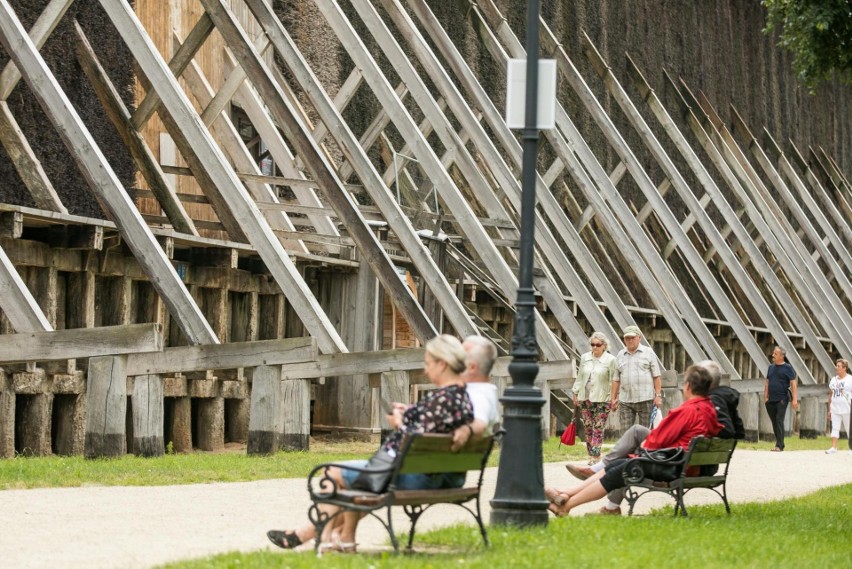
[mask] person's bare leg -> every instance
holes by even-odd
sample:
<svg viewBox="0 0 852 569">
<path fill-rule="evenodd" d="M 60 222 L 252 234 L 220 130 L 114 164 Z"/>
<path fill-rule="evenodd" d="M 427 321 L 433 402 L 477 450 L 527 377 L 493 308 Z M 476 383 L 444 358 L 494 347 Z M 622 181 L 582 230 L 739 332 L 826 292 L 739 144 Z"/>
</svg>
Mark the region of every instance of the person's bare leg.
<svg viewBox="0 0 852 569">
<path fill-rule="evenodd" d="M 549 501 L 555 505 L 560 506 L 564 504 L 565 500 L 577 494 L 584 488 L 592 484 L 602 478 L 605 473 L 603 470 L 596 473 L 578 485 L 564 490 L 560 490 L 550 487 L 545 488 L 545 494 Z"/>
<path fill-rule="evenodd" d="M 355 551 L 355 537 L 358 523 L 363 515 L 359 512 L 355 511 L 344 511 L 340 516 L 343 520 L 340 532 L 339 548 L 343 551 Z"/>
<path fill-rule="evenodd" d="M 316 537 L 316 529 L 313 523 L 308 522 L 292 530 L 283 530 L 288 533 L 292 532 L 297 536 L 302 543 L 304 543 Z M 333 467 L 328 470 L 328 475 L 334 482 L 338 488 L 345 488 L 340 468 Z M 332 516 L 339 511 L 339 507 L 322 504 L 319 507 L 320 511 L 329 516 Z M 343 516 L 337 516 L 333 521 L 326 526 L 326 530 L 330 530 L 329 526 L 337 526 L 337 520 Z M 330 536 L 331 534 L 324 531 L 323 536 Z"/>
<path fill-rule="evenodd" d="M 570 510 L 578 506 L 604 497 L 607 493 L 600 481 L 596 479 L 589 484 L 585 483 L 578 487 L 579 491 L 569 497 L 567 501 L 560 507 L 553 505 L 549 508 L 558 516 L 564 516 L 569 514 Z M 589 482 L 590 479 L 585 482 Z"/>
</svg>

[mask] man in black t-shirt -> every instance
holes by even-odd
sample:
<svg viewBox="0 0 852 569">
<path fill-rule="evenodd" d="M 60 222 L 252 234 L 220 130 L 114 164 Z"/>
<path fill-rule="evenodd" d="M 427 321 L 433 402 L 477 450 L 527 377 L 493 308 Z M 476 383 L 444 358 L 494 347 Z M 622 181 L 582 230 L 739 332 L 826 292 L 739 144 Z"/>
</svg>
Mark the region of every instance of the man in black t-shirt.
<svg viewBox="0 0 852 569">
<path fill-rule="evenodd" d="M 793 409 L 798 409 L 797 380 L 794 369 L 786 360 L 786 352 L 776 345 L 772 354 L 772 362 L 769 367 L 764 389 L 764 396 L 765 406 L 771 422 L 776 440 L 776 445 L 771 451 L 776 452 L 783 451 L 785 447 L 784 442 L 785 431 L 784 424 L 788 403 L 792 402 Z"/>
</svg>

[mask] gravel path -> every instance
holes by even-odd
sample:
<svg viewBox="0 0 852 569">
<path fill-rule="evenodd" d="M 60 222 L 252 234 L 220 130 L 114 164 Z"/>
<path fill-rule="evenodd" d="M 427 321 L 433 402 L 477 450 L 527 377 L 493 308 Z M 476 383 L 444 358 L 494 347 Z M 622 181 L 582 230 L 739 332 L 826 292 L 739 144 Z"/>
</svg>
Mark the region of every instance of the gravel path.
<svg viewBox="0 0 852 569">
<path fill-rule="evenodd" d="M 266 529 L 290 527 L 303 521 L 309 504 L 304 479 L 281 479 L 254 482 L 155 487 L 94 487 L 0 491 L 0 566 L 22 568 L 124 568 L 149 567 L 167 562 L 236 550 L 248 551 L 272 547 L 265 538 Z M 733 502 L 762 501 L 800 495 L 829 486 L 852 483 L 852 456 L 845 450 L 831 457 L 818 450 L 776 453 L 739 450 L 734 455 L 728 489 Z M 418 530 L 472 519 L 460 507 L 440 506 L 423 517 Z M 387 536 L 376 521 L 364 520 L 358 534 L 361 550 L 386 548 Z M 575 483 L 560 463 L 545 464 L 545 478 L 548 485 L 569 486 Z M 636 505 L 638 514 L 670 501 L 662 495 L 644 498 Z M 691 494 L 686 505 L 719 500 L 713 493 L 700 491 Z M 484 494 L 493 497 L 497 469 L 488 469 Z M 571 515 L 582 515 L 601 506 L 598 502 L 579 509 Z M 396 529 L 401 533 L 408 529 L 400 512 Z"/>
</svg>

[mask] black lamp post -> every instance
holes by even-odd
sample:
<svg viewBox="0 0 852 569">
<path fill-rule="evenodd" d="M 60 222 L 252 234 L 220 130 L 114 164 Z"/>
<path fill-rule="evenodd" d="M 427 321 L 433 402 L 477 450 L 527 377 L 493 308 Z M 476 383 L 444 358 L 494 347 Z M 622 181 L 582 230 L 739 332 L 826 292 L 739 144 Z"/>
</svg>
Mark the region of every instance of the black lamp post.
<svg viewBox="0 0 852 569">
<path fill-rule="evenodd" d="M 547 504 L 543 488 L 541 425 L 541 411 L 544 401 L 541 391 L 533 385 L 539 369 L 537 364 L 538 352 L 535 330 L 535 299 L 532 285 L 535 209 L 535 189 L 538 135 L 537 120 L 539 25 L 539 0 L 529 0 L 527 6 L 527 52 L 525 106 L 525 126 L 522 132 L 523 146 L 519 285 L 516 306 L 516 319 L 512 345 L 513 362 L 508 366 L 513 383 L 502 398 L 506 435 L 503 440 L 495 495 L 492 502 L 491 524 L 532 525 L 546 525 L 548 521 Z"/>
</svg>

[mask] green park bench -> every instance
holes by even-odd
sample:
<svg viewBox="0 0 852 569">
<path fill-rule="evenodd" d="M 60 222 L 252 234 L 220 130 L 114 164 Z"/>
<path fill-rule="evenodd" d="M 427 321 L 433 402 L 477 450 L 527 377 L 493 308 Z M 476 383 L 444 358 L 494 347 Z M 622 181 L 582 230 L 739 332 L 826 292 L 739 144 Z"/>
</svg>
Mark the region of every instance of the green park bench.
<svg viewBox="0 0 852 569">
<path fill-rule="evenodd" d="M 736 439 L 707 438 L 700 436 L 693 439 L 685 452 L 671 460 L 661 461 L 654 461 L 647 457 L 637 457 L 629 460 L 623 474 L 626 483 L 625 497 L 629 505 L 628 515 L 632 515 L 636 501 L 642 496 L 650 492 L 663 492 L 672 496 L 675 500 L 674 516 L 680 511 L 683 516 L 688 516 L 683 499 L 686 493 L 697 488 L 704 488 L 716 492 L 721 498 L 729 515 L 731 510 L 727 498 L 726 485 L 730 461 L 737 443 Z M 657 470 L 663 467 L 669 467 L 674 480 L 655 480 L 646 475 L 648 463 L 654 463 Z M 702 474 L 696 476 L 686 476 L 689 467 L 701 467 Z M 713 470 L 713 474 L 703 474 Z"/>
<path fill-rule="evenodd" d="M 457 452 L 451 452 L 452 434 L 418 434 L 405 436 L 400 451 L 390 469 L 393 473 L 387 491 L 379 494 L 361 490 L 340 489 L 327 474 L 328 468 L 339 466 L 335 463 L 322 464 L 314 468 L 307 479 L 312 504 L 308 514 L 317 531 L 317 536 L 321 535 L 324 528 L 337 514 L 328 517 L 318 509 L 321 504 L 327 504 L 372 515 L 388 530 L 395 553 L 399 551 L 399 545 L 393 528 L 391 512 L 393 506 L 402 506 L 411 523 L 407 548 L 411 549 L 417 521 L 426 510 L 436 504 L 456 504 L 470 512 L 475 518 L 486 546 L 490 545 L 482 518 L 480 506 L 483 474 L 495 441 L 495 436 L 472 440 Z M 477 472 L 476 483 L 459 488 L 416 490 L 396 490 L 396 478 L 402 474 L 433 473 L 437 472 Z M 381 510 L 386 510 L 386 520 L 378 514 Z M 475 500 L 475 511 L 466 504 Z M 360 472 L 365 469 L 346 467 Z"/>
</svg>

